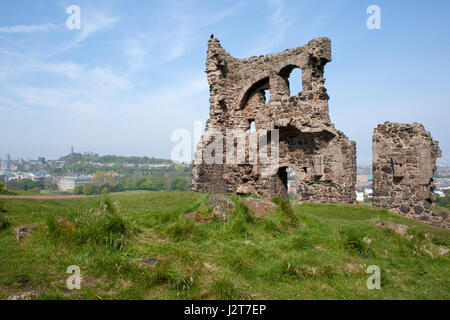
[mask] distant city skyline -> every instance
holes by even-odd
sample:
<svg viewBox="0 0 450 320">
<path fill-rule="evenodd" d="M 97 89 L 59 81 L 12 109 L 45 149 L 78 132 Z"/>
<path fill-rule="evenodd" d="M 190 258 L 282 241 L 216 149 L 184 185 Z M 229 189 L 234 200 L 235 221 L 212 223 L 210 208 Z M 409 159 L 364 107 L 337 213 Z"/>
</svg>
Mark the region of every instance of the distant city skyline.
<svg viewBox="0 0 450 320">
<path fill-rule="evenodd" d="M 209 93 L 205 70 L 206 47 L 210 34 L 214 34 L 229 53 L 238 58 L 277 52 L 302 45 L 319 36 L 329 37 L 332 42 L 332 61 L 325 68 L 326 87 L 330 96 L 329 107 L 331 121 L 352 140 L 357 142 L 357 160 L 359 165 L 371 165 L 372 132 L 376 126 L 387 121 L 406 123 L 420 122 L 440 144 L 443 154 L 441 162 L 450 160 L 450 136 L 448 132 L 448 115 L 450 108 L 450 61 L 450 21 L 447 17 L 450 7 L 449 1 L 416 1 L 412 2 L 386 1 L 322 1 L 319 11 L 315 2 L 272 0 L 262 2 L 254 0 L 232 1 L 166 1 L 162 2 L 140 1 L 133 5 L 119 0 L 77 1 L 60 0 L 41 2 L 27 2 L 25 11 L 21 2 L 5 0 L 0 3 L 0 115 L 2 131 L 0 142 L 0 157 L 4 158 L 8 152 L 15 159 L 56 159 L 69 153 L 72 144 L 76 150 L 93 150 L 99 154 L 146 156 L 169 159 L 172 147 L 171 133 L 180 127 L 193 132 L 194 121 L 202 120 L 204 125 L 209 113 Z M 69 30 L 65 24 L 69 16 L 65 10 L 74 3 L 81 8 L 81 29 Z M 381 8 L 381 29 L 369 30 L 366 25 L 368 6 L 374 4 Z M 300 91 L 301 79 L 292 84 L 292 91 Z"/>
</svg>

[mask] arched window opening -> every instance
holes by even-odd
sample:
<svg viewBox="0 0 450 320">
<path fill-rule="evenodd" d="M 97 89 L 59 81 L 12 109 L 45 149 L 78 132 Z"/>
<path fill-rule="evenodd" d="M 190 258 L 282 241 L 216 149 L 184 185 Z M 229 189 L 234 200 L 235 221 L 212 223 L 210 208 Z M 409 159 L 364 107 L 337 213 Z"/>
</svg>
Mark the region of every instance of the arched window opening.
<svg viewBox="0 0 450 320">
<path fill-rule="evenodd" d="M 298 93 L 302 92 L 302 72 L 300 68 L 294 68 L 291 73 L 289 77 L 289 82 L 290 96 L 294 96 L 298 95 Z"/>
<path fill-rule="evenodd" d="M 240 107 L 243 108 L 248 104 L 250 98 L 255 94 L 260 92 L 263 93 L 265 99 L 265 103 L 269 102 L 270 96 L 270 88 L 269 79 L 268 77 L 260 80 L 254 83 L 244 94 L 242 98 L 240 103 Z"/>
<path fill-rule="evenodd" d="M 302 70 L 297 66 L 293 65 L 289 65 L 280 70 L 280 71 L 279 75 L 285 79 L 287 87 L 288 87 L 290 96 L 295 96 L 302 92 Z"/>
<path fill-rule="evenodd" d="M 254 121 L 252 120 L 251 119 L 250 126 L 250 133 L 252 133 L 256 132 L 256 126 Z"/>
</svg>

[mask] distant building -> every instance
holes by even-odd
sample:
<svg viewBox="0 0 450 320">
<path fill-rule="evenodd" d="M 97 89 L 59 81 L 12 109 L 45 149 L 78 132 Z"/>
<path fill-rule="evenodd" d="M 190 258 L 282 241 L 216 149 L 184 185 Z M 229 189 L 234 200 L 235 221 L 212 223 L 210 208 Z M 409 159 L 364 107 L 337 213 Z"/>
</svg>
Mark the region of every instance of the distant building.
<svg viewBox="0 0 450 320">
<path fill-rule="evenodd" d="M 4 182 L 3 183 L 7 182 L 6 179 L 6 174 L 2 174 L 4 173 L 0 174 L 0 182 Z"/>
<path fill-rule="evenodd" d="M 41 181 L 51 177 L 45 170 L 41 170 L 43 171 L 39 171 L 33 174 L 32 179 L 34 181 Z"/>
<path fill-rule="evenodd" d="M 59 190 L 65 191 L 69 190 L 73 190 L 76 186 L 81 185 L 88 183 L 90 183 L 92 179 L 92 176 L 85 175 L 83 176 L 65 176 L 60 178 L 58 182 L 58 186 Z"/>
</svg>

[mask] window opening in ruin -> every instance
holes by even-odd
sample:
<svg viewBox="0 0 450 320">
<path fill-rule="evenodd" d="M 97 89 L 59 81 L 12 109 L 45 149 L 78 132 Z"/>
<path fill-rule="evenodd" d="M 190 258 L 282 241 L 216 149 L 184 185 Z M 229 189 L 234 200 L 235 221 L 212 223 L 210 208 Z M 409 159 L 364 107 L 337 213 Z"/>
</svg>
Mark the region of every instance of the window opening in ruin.
<svg viewBox="0 0 450 320">
<path fill-rule="evenodd" d="M 256 132 L 256 128 L 255 123 L 253 120 L 251 120 L 250 125 L 250 133 L 252 133 Z"/>
<path fill-rule="evenodd" d="M 240 107 L 243 108 L 246 106 L 249 100 L 254 94 L 259 93 L 261 92 L 265 97 L 264 96 L 265 101 L 265 105 L 270 99 L 270 88 L 269 79 L 270 78 L 266 77 L 254 83 L 245 93 L 240 103 Z"/>
<path fill-rule="evenodd" d="M 296 173 L 294 169 L 290 167 L 288 167 L 286 168 L 287 176 L 287 184 L 288 196 L 289 200 L 294 201 L 296 200 Z"/>
<path fill-rule="evenodd" d="M 296 196 L 296 173 L 294 169 L 290 167 L 280 167 L 278 173 L 278 177 L 280 178 L 282 185 L 284 189 L 282 193 L 286 194 L 290 200 L 295 200 Z"/>
<path fill-rule="evenodd" d="M 284 68 L 280 70 L 279 74 L 285 81 L 285 86 L 287 86 L 283 89 L 286 90 L 290 97 L 291 96 L 297 96 L 301 91 L 302 93 L 302 81 L 303 83 L 302 74 L 302 69 L 295 65 L 288 65 L 284 67 Z"/>
<path fill-rule="evenodd" d="M 266 105 L 270 100 L 270 91 L 271 90 L 268 89 L 264 90 L 265 102 Z"/>
<path fill-rule="evenodd" d="M 294 68 L 291 72 L 289 76 L 288 81 L 290 96 L 294 96 L 298 95 L 298 93 L 302 92 L 302 70 L 299 68 Z"/>
</svg>

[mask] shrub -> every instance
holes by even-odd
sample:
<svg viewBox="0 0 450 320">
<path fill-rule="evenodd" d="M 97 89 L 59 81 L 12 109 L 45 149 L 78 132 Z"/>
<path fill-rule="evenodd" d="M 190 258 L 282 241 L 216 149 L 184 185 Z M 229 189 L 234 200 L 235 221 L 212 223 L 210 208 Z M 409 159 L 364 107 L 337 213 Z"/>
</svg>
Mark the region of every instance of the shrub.
<svg viewBox="0 0 450 320">
<path fill-rule="evenodd" d="M 79 185 L 75 187 L 73 191 L 73 194 L 78 195 L 82 195 L 83 193 L 83 185 Z"/>
<path fill-rule="evenodd" d="M 89 184 L 84 184 L 83 187 L 83 194 L 86 195 L 93 195 L 98 193 L 99 192 L 97 187 L 95 185 Z"/>
<path fill-rule="evenodd" d="M 0 183 L 0 195 L 14 195 L 17 193 L 8 190 L 6 186 L 1 182 Z"/>
</svg>

